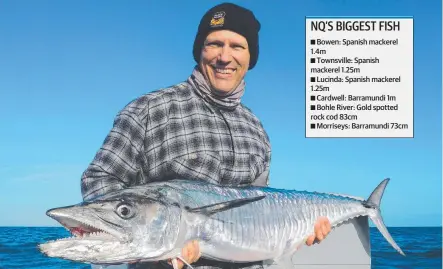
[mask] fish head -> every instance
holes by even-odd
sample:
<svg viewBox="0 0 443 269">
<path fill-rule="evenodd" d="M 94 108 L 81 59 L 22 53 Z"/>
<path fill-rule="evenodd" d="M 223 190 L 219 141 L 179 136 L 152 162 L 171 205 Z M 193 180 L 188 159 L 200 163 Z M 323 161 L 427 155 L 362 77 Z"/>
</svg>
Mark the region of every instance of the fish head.
<svg viewBox="0 0 443 269">
<path fill-rule="evenodd" d="M 47 215 L 56 220 L 73 234 L 73 237 L 59 239 L 39 245 L 40 251 L 50 257 L 56 257 L 73 261 L 97 264 L 115 264 L 142 261 L 154 261 L 164 257 L 174 249 L 180 231 L 181 211 L 180 207 L 171 205 L 163 201 L 133 194 L 131 195 L 122 195 L 102 200 L 97 200 L 90 202 L 85 202 L 71 206 L 55 208 L 47 211 Z"/>
</svg>

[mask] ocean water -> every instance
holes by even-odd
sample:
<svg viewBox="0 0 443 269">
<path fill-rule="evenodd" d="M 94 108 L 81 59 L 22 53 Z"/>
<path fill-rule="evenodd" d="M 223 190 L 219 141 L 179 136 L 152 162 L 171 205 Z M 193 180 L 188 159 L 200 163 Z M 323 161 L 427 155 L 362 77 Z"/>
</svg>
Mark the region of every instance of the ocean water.
<svg viewBox="0 0 443 269">
<path fill-rule="evenodd" d="M 399 255 L 385 240 L 375 228 L 371 228 L 372 264 L 372 269 L 387 269 L 402 268 L 425 269 L 442 268 L 442 227 L 422 227 L 402 228 L 389 228 L 390 232 L 400 246 L 407 255 L 406 257 Z M 0 268 L 25 268 L 29 269 L 54 268 L 91 268 L 89 265 L 71 262 L 64 260 L 46 257 L 39 252 L 37 248 L 37 244 L 70 235 L 63 227 L 0 227 Z"/>
</svg>

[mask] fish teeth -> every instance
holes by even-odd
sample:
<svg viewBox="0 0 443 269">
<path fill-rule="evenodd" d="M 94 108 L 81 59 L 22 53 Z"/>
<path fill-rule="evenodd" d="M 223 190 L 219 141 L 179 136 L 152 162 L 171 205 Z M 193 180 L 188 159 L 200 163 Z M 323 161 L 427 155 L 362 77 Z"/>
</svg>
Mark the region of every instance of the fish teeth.
<svg viewBox="0 0 443 269">
<path fill-rule="evenodd" d="M 61 241 L 67 241 L 74 240 L 83 239 L 96 236 L 96 237 L 101 236 L 108 236 L 112 235 L 108 233 L 101 230 L 98 231 L 89 233 L 84 233 L 81 235 L 76 234 L 68 237 L 51 240 L 50 240 L 45 244 L 53 243 Z"/>
<path fill-rule="evenodd" d="M 82 225 L 86 226 L 86 227 L 98 230 L 102 230 L 100 229 L 99 228 L 87 223 L 80 221 L 79 221 Z"/>
<path fill-rule="evenodd" d="M 109 233 L 102 231 L 98 231 L 90 233 L 85 233 L 84 236 L 87 237 L 91 237 L 106 236 L 110 235 Z"/>
</svg>

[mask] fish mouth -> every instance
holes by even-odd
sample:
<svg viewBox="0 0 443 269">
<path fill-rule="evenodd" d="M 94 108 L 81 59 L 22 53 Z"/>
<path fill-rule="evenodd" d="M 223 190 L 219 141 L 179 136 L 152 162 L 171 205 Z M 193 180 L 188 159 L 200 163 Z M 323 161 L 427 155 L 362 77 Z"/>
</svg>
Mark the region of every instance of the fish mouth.
<svg viewBox="0 0 443 269">
<path fill-rule="evenodd" d="M 79 239 L 83 239 L 85 238 L 92 239 L 117 239 L 113 234 L 105 230 L 95 227 L 86 223 L 84 223 L 77 221 L 77 225 L 64 226 L 73 236 L 69 238 Z"/>
<path fill-rule="evenodd" d="M 111 232 L 101 228 L 99 228 L 89 224 L 75 220 L 65 220 L 65 222 L 60 221 L 63 227 L 68 230 L 72 235 L 69 237 L 62 238 L 47 242 L 48 243 L 57 241 L 80 240 L 88 240 L 111 241 L 121 241 L 115 236 Z"/>
<path fill-rule="evenodd" d="M 62 210 L 59 209 L 55 210 L 51 210 L 47 212 L 47 215 L 59 222 L 61 225 L 71 233 L 70 237 L 61 238 L 50 242 L 58 241 L 71 240 L 92 240 L 121 241 L 122 238 L 120 234 L 117 230 L 111 228 L 104 224 L 102 219 L 98 218 L 92 221 L 86 218 L 82 219 L 82 220 L 78 217 L 71 216 Z"/>
<path fill-rule="evenodd" d="M 80 262 L 103 264 L 112 263 L 130 262 L 138 258 L 131 258 L 134 253 L 134 249 L 127 243 L 127 239 L 123 233 L 118 230 L 119 226 L 110 224 L 99 217 L 91 210 L 84 210 L 76 208 L 70 208 L 66 209 L 56 209 L 48 211 L 47 215 L 59 222 L 64 228 L 70 232 L 71 236 L 56 239 L 39 244 L 37 247 L 41 253 L 48 257 L 65 259 Z"/>
</svg>

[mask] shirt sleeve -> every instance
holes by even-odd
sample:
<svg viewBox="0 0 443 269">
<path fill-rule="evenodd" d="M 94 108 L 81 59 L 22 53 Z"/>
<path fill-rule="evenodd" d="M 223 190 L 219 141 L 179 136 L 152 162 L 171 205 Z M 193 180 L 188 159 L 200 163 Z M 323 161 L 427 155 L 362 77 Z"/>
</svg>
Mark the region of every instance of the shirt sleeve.
<svg viewBox="0 0 443 269">
<path fill-rule="evenodd" d="M 269 150 L 267 154 L 267 159 L 268 161 L 266 162 L 265 169 L 252 183 L 253 186 L 266 187 L 270 186 L 269 185 L 270 177 L 270 157 L 271 153 Z"/>
<path fill-rule="evenodd" d="M 269 186 L 269 168 L 267 168 L 263 173 L 258 176 L 252 184 L 254 186 L 265 187 Z"/>
<path fill-rule="evenodd" d="M 143 165 L 144 161 L 142 151 L 143 153 L 146 126 L 140 119 L 134 108 L 130 104 L 117 114 L 111 130 L 106 137 L 101 147 L 96 154 L 92 161 L 84 172 L 81 177 L 81 192 L 84 200 L 88 200 L 111 191 L 122 189 L 133 184 L 131 181 L 135 180 L 138 171 Z"/>
<path fill-rule="evenodd" d="M 266 135 L 267 141 L 267 145 L 268 145 L 265 157 L 265 166 L 264 170 L 252 183 L 253 186 L 266 187 L 270 186 L 269 185 L 270 179 L 270 174 L 271 154 L 271 148 L 269 140 L 269 139 Z"/>
</svg>

